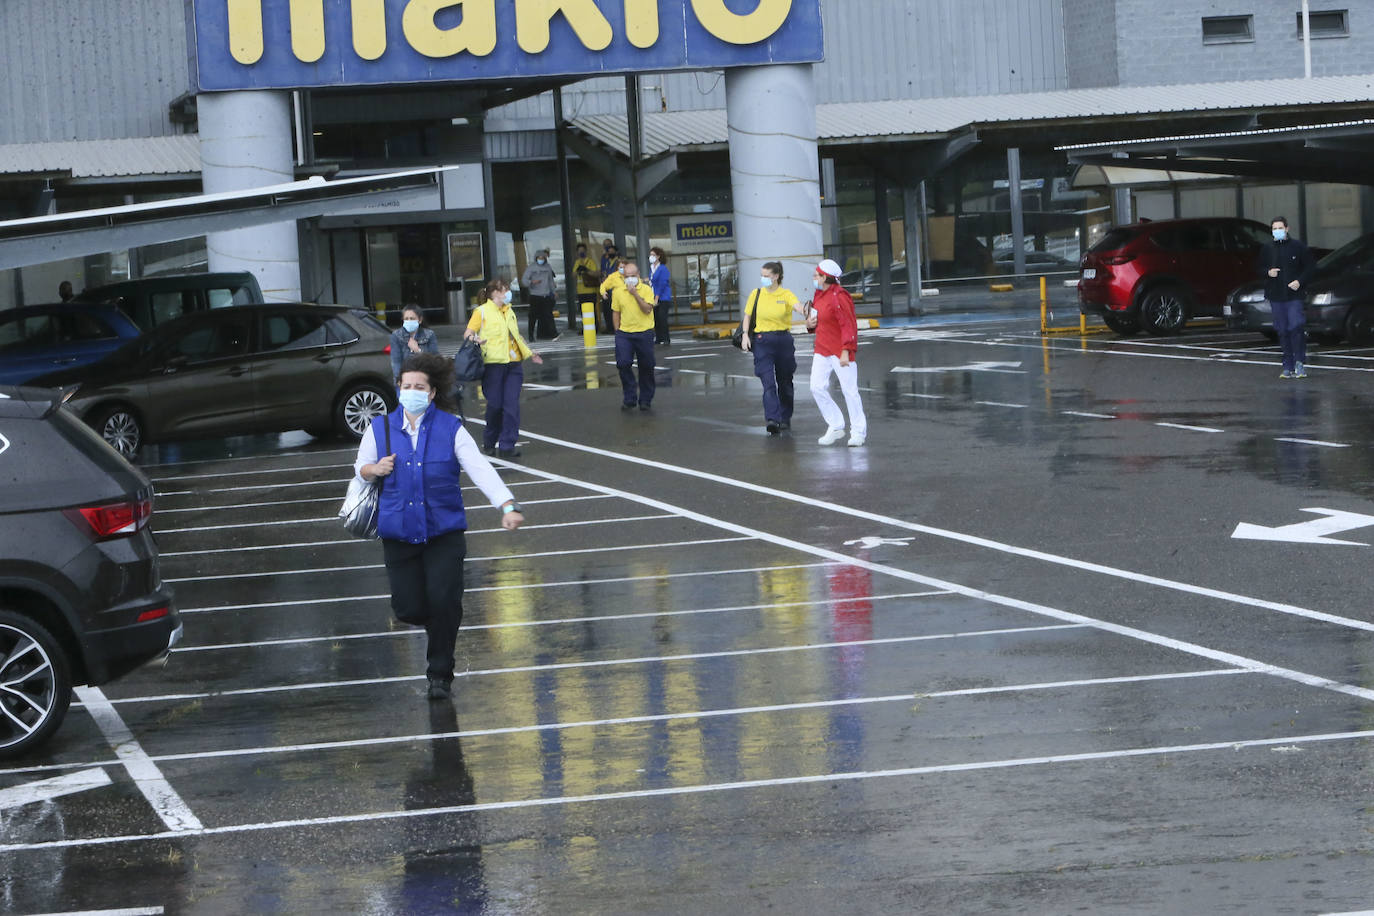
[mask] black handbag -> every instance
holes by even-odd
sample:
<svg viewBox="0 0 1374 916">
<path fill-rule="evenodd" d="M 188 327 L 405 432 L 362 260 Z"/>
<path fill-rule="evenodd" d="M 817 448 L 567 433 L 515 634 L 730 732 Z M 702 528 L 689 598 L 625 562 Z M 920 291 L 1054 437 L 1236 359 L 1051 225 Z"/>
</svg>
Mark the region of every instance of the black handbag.
<svg viewBox="0 0 1374 916">
<path fill-rule="evenodd" d="M 349 483 L 344 502 L 338 514 L 346 530 L 357 538 L 370 539 L 377 539 L 380 490 L 386 478 L 379 477 L 370 482 L 363 480 L 355 474 Z M 389 418 L 384 416 L 384 424 L 386 443 L 386 454 L 391 455 Z M 370 429 L 368 435 L 374 435 Z"/>
<path fill-rule="evenodd" d="M 466 339 L 454 356 L 455 377 L 460 381 L 477 381 L 483 378 L 485 366 L 482 353 L 482 346 L 478 341 L 471 339 Z"/>
<path fill-rule="evenodd" d="M 731 334 L 731 345 L 738 349 L 743 349 L 742 342 L 744 332 L 743 327 L 743 323 L 735 327 Z M 757 303 L 760 291 L 755 289 L 754 298 L 754 310 L 750 314 L 749 319 L 749 333 L 752 335 L 756 333 L 757 319 Z"/>
</svg>

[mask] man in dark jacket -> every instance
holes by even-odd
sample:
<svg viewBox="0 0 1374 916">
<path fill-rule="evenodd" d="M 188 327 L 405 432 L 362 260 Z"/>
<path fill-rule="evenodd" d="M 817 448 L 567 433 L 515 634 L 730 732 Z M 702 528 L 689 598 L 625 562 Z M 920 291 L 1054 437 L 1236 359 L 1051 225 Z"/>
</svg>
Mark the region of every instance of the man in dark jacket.
<svg viewBox="0 0 1374 916">
<path fill-rule="evenodd" d="M 1304 303 L 1306 289 L 1315 267 L 1315 260 L 1307 246 L 1300 240 L 1289 237 L 1287 219 L 1281 216 L 1274 219 L 1271 224 L 1274 242 L 1263 249 L 1259 260 L 1265 279 L 1265 294 L 1271 306 L 1275 330 L 1281 345 L 1283 368 L 1280 378 L 1306 378 L 1304 364 L 1306 357 Z"/>
</svg>

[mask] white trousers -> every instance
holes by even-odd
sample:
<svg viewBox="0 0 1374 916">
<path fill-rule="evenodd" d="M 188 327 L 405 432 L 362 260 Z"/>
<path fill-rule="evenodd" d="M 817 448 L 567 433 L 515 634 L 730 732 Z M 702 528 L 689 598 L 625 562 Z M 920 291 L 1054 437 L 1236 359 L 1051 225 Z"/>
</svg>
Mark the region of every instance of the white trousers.
<svg viewBox="0 0 1374 916">
<path fill-rule="evenodd" d="M 844 415 L 830 393 L 830 379 L 832 374 L 838 377 L 850 418 L 850 431 L 853 436 L 866 437 L 867 426 L 858 386 L 857 363 L 852 361 L 846 366 L 842 366 L 838 357 L 814 354 L 810 380 L 810 392 L 829 429 L 843 431 L 846 425 Z"/>
</svg>

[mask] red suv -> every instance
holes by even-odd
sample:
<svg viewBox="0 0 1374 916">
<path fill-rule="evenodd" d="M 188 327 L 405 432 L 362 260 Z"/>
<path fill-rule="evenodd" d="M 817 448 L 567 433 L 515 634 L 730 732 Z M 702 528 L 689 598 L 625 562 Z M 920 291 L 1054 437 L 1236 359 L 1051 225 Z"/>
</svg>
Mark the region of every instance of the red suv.
<svg viewBox="0 0 1374 916">
<path fill-rule="evenodd" d="M 1078 296 L 1083 312 L 1100 314 L 1109 328 L 1124 336 L 1144 330 L 1154 334 L 1178 333 L 1192 316 L 1222 316 L 1222 306 L 1232 289 L 1256 278 L 1256 260 L 1261 247 L 1272 240 L 1270 229 L 1261 223 L 1237 218 L 1198 218 L 1145 222 L 1113 228 L 1082 257 Z"/>
</svg>

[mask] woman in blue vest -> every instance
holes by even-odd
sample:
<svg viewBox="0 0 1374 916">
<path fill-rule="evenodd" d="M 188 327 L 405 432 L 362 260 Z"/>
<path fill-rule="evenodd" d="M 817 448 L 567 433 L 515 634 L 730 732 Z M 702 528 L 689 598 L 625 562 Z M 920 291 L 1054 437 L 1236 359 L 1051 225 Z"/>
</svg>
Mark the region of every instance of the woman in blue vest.
<svg viewBox="0 0 1374 916">
<path fill-rule="evenodd" d="M 362 438 L 354 467 L 365 482 L 383 478 L 379 500 L 378 534 L 382 541 L 394 612 L 399 621 L 426 628 L 428 696 L 431 700 L 449 700 L 454 673 L 456 640 L 462 616 L 463 568 L 467 522 L 461 493 L 460 472 L 464 470 L 493 506 L 502 510 L 502 527 L 513 531 L 525 521 L 521 508 L 452 410 L 452 362 L 438 355 L 422 354 L 409 356 L 402 365 L 399 392 L 400 406 L 387 416 L 373 418 L 372 434 Z M 390 453 L 385 454 L 389 433 Z"/>
</svg>

